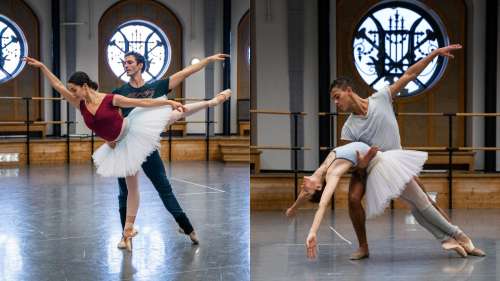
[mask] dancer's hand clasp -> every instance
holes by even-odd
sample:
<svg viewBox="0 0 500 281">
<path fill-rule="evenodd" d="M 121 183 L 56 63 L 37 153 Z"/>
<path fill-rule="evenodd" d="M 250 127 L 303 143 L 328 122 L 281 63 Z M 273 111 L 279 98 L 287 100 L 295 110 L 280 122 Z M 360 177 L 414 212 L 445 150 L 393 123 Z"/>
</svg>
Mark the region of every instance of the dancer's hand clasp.
<svg viewBox="0 0 500 281">
<path fill-rule="evenodd" d="M 115 141 L 110 141 L 112 142 L 107 142 L 108 146 L 110 146 L 113 150 L 116 146 L 117 142 Z"/>
<path fill-rule="evenodd" d="M 366 154 L 362 155 L 357 151 L 356 150 L 357 160 L 358 163 L 356 167 L 359 169 L 366 169 L 368 166 L 370 162 L 375 156 L 376 154 L 379 150 L 379 148 L 375 146 L 372 146 L 367 152 Z"/>
<path fill-rule="evenodd" d="M 175 101 L 171 101 L 171 103 L 170 104 L 173 109 L 178 111 L 181 112 L 186 112 L 187 110 L 187 108 L 181 103 Z"/>
</svg>

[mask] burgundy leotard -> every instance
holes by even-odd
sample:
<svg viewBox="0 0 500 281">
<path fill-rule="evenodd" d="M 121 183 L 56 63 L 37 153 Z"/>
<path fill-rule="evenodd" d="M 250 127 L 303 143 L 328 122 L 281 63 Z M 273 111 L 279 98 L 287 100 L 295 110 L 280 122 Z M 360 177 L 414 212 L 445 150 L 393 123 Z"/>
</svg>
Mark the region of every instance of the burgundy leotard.
<svg viewBox="0 0 500 281">
<path fill-rule="evenodd" d="M 112 141 L 117 139 L 120 134 L 122 128 L 123 122 L 123 118 L 120 113 L 119 108 L 113 105 L 113 94 L 107 94 L 102 101 L 94 115 L 88 111 L 84 101 L 80 101 L 80 110 L 84 120 L 87 127 L 95 132 L 97 136 L 101 137 L 107 141 Z"/>
</svg>

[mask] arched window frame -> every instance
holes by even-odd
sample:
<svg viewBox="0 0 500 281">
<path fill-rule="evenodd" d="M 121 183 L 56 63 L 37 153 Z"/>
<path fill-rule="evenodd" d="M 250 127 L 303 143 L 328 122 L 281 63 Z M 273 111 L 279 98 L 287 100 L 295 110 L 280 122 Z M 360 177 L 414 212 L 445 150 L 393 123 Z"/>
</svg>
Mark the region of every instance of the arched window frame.
<svg viewBox="0 0 500 281">
<path fill-rule="evenodd" d="M 371 7 L 358 23 L 355 28 L 352 42 L 353 50 L 353 62 L 360 78 L 374 90 L 378 90 L 384 86 L 394 83 L 411 65 L 435 49 L 449 44 L 449 40 L 443 23 L 436 13 L 422 3 L 413 1 L 395 0 L 381 2 Z M 443 74 L 448 62 L 447 58 L 440 56 L 435 58 L 427 68 L 398 95 L 402 97 L 416 96 L 431 88 L 435 83 L 439 81 Z M 405 11 L 406 18 L 418 15 L 409 25 L 405 21 L 405 17 L 399 13 Z M 382 19 L 384 11 L 390 13 Z M 369 25 L 374 25 L 374 29 L 368 29 Z M 384 36 L 384 41 L 380 40 L 380 36 Z M 411 46 L 419 46 L 417 49 Z"/>
</svg>

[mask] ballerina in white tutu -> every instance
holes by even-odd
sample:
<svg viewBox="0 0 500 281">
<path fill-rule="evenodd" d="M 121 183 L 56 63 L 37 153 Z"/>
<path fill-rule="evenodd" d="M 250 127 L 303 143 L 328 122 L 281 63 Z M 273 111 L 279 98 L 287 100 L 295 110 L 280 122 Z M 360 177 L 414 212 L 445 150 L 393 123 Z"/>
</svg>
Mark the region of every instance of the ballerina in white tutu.
<svg viewBox="0 0 500 281">
<path fill-rule="evenodd" d="M 135 99 L 116 94 L 105 94 L 97 91 L 97 83 L 93 82 L 85 72 L 76 72 L 69 78 L 67 88 L 42 62 L 29 57 L 23 58 L 29 65 L 40 68 L 51 84 L 71 105 L 80 110 L 86 125 L 107 142 L 96 150 L 92 156 L 99 175 L 109 177 L 122 177 L 126 179 L 128 191 L 127 200 L 127 216 L 123 235 L 126 239 L 127 249 L 131 250 L 131 239 L 137 232 L 133 227 L 139 204 L 138 179 L 138 172 L 148 156 L 160 147 L 160 135 L 164 128 L 180 119 L 206 108 L 218 105 L 229 99 L 232 93 L 229 89 L 220 93 L 211 100 L 198 102 L 185 105 L 168 99 L 164 96 L 152 99 L 148 98 Z M 135 107 L 125 119 L 122 115 L 120 108 L 127 108 Z"/>
<path fill-rule="evenodd" d="M 287 211 L 287 215 L 291 215 L 306 198 L 318 197 L 316 193 L 320 194 L 319 208 L 316 212 L 310 231 L 306 240 L 307 256 L 311 258 L 317 257 L 317 232 L 324 215 L 341 177 L 353 167 L 363 168 L 367 167 L 368 174 L 367 178 L 365 199 L 366 207 L 366 217 L 371 218 L 382 213 L 392 199 L 399 198 L 408 203 L 417 206 L 425 216 L 424 218 L 430 223 L 434 223 L 433 227 L 438 228 L 461 243 L 442 243 L 443 248 L 447 250 L 453 250 L 463 257 L 467 257 L 467 252 L 462 245 L 472 245 L 473 255 L 484 256 L 484 251 L 474 247 L 471 240 L 461 229 L 447 221 L 435 208 L 421 188 L 416 185 L 408 184 L 420 173 L 427 158 L 427 152 L 408 150 L 391 150 L 383 152 L 378 152 L 362 142 L 353 142 L 334 149 L 327 158 L 325 162 L 327 171 L 325 176 L 326 184 L 323 189 L 314 184 L 305 184 L 299 198 Z M 361 158 L 360 154 L 371 154 L 366 157 Z"/>
</svg>

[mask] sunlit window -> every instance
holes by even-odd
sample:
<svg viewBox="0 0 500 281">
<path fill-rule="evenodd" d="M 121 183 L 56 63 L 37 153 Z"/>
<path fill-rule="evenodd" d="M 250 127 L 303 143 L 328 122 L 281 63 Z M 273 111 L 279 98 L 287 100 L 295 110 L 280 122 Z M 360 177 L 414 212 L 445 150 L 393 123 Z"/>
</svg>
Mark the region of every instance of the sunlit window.
<svg viewBox="0 0 500 281">
<path fill-rule="evenodd" d="M 141 20 L 131 20 L 119 26 L 110 39 L 107 48 L 107 60 L 110 67 L 114 74 L 123 81 L 127 82 L 129 78 L 123 68 L 123 60 L 126 53 L 131 51 L 135 51 L 144 55 L 147 62 L 146 69 L 142 75 L 146 82 L 160 79 L 166 72 L 170 64 L 171 56 L 171 48 L 169 40 L 163 31 L 153 23 Z"/>
<path fill-rule="evenodd" d="M 367 14 L 363 17 L 356 28 L 353 43 L 353 50 L 354 62 L 358 73 L 366 83 L 376 90 L 393 83 L 413 64 L 436 49 L 450 43 L 440 20 L 432 10 L 419 2 L 399 1 L 385 1 L 369 9 Z M 439 56 L 430 63 L 415 80 L 411 82 L 398 94 L 402 96 L 412 96 L 423 92 L 439 80 L 447 64 L 447 58 Z"/>
<path fill-rule="evenodd" d="M 24 34 L 17 24 L 8 18 L 0 14 L 0 84 L 8 81 L 18 75 L 24 67 L 25 63 L 21 58 L 28 55 L 28 46 Z"/>
</svg>

